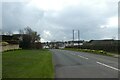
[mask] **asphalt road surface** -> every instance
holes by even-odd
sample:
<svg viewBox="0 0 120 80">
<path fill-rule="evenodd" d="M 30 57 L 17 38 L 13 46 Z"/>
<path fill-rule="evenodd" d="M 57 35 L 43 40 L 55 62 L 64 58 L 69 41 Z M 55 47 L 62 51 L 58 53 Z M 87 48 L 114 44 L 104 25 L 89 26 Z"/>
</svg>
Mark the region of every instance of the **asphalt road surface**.
<svg viewBox="0 0 120 80">
<path fill-rule="evenodd" d="M 120 70 L 118 68 L 118 58 L 114 58 L 112 57 L 100 55 L 88 53 L 80 52 L 71 51 L 65 50 L 52 49 L 49 51 L 52 51 L 53 55 L 53 61 L 55 68 L 55 78 L 118 78 L 118 73 Z"/>
</svg>

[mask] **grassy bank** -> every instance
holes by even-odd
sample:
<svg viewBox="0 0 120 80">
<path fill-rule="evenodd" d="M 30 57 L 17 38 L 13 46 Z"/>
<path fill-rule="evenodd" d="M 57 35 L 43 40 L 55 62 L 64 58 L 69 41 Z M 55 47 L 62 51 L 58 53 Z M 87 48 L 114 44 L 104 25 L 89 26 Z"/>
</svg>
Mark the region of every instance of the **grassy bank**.
<svg viewBox="0 0 120 80">
<path fill-rule="evenodd" d="M 3 67 L 2 72 L 3 70 L 2 74 L 2 77 L 5 78 L 53 78 L 54 76 L 54 71 L 52 61 L 52 55 L 50 51 L 45 49 L 41 50 L 19 50 L 13 51 L 3 52 L 2 59 L 3 65 L 2 65 Z"/>
<path fill-rule="evenodd" d="M 70 48 L 66 48 L 63 50 L 68 50 L 81 52 L 87 52 L 97 54 L 109 56 L 117 57 L 119 56 L 116 56 L 117 54 L 112 53 L 101 50 L 94 50 L 86 49 L 82 49 Z"/>
</svg>

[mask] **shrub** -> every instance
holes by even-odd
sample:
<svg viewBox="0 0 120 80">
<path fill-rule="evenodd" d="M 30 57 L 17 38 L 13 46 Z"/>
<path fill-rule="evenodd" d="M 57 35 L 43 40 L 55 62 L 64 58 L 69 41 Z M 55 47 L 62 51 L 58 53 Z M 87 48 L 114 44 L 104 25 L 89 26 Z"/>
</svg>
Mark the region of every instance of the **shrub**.
<svg viewBox="0 0 120 80">
<path fill-rule="evenodd" d="M 9 44 L 8 42 L 0 42 L 0 45 L 5 46 Z"/>
<path fill-rule="evenodd" d="M 107 54 L 105 51 L 101 50 L 98 51 L 98 52 L 103 54 Z"/>
</svg>

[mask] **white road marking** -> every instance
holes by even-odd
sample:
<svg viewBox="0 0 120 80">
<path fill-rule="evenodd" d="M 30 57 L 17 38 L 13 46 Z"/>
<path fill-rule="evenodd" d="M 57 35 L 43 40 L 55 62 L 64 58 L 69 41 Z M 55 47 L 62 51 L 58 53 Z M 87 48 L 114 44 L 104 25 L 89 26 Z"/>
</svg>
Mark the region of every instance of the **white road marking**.
<svg viewBox="0 0 120 80">
<path fill-rule="evenodd" d="M 74 55 L 74 53 L 71 54 Z"/>
<path fill-rule="evenodd" d="M 85 59 L 89 59 L 83 56 L 77 55 L 80 57 Z"/>
<path fill-rule="evenodd" d="M 80 58 L 89 59 L 83 56 L 78 55 L 76 56 L 82 57 Z M 73 55 L 77 55 L 75 54 L 75 53 L 70 53 Z"/>
<path fill-rule="evenodd" d="M 97 62 L 97 63 L 107 67 L 115 70 L 120 71 L 120 70 L 116 68 L 105 64 L 100 62 Z"/>
</svg>

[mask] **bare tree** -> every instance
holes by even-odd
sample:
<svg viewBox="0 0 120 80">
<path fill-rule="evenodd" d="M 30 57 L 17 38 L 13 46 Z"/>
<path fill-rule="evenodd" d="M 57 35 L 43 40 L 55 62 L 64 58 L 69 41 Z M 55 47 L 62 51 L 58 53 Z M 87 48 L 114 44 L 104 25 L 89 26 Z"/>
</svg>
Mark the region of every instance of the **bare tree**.
<svg viewBox="0 0 120 80">
<path fill-rule="evenodd" d="M 35 42 L 39 42 L 40 40 L 40 35 L 36 33 L 38 32 L 32 30 L 30 27 L 28 27 L 24 28 L 25 29 L 18 31 L 21 33 L 25 32 L 24 33 L 24 35 L 20 34 L 22 35 L 22 39 L 21 46 L 23 46 L 23 48 L 34 48 L 35 46 Z"/>
<path fill-rule="evenodd" d="M 24 30 L 20 29 L 19 32 L 19 34 L 24 34 Z"/>
<path fill-rule="evenodd" d="M 23 34 L 27 34 L 31 36 L 31 43 L 34 43 L 35 41 L 39 42 L 40 38 L 40 34 L 37 34 L 37 32 L 32 30 L 31 28 L 27 26 L 27 27 L 23 29 L 25 30 L 19 30 L 19 33 Z"/>
</svg>

